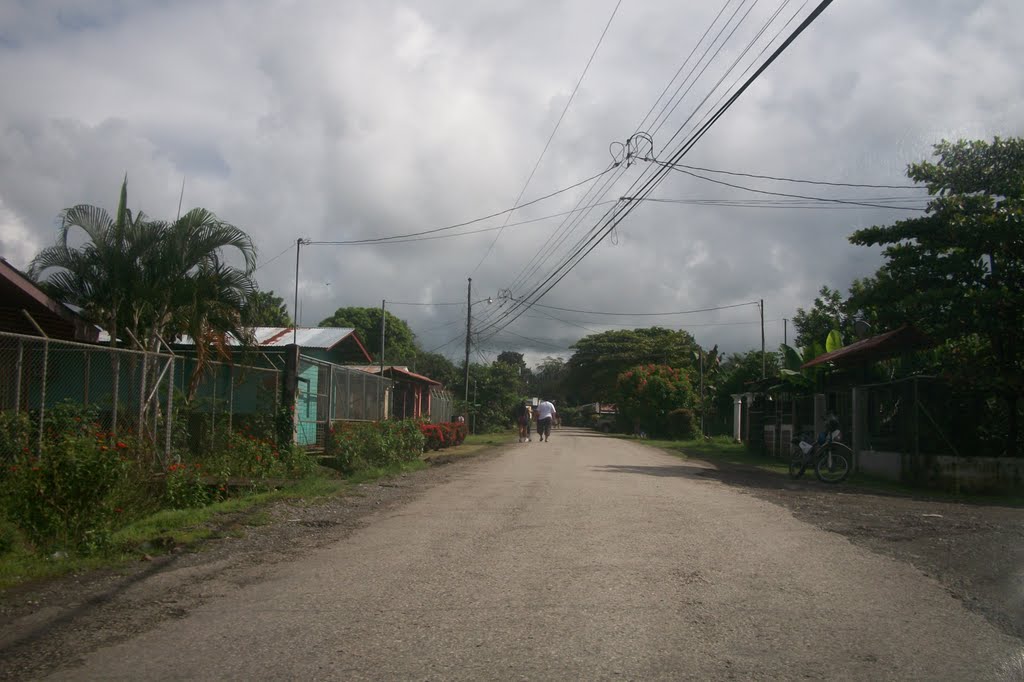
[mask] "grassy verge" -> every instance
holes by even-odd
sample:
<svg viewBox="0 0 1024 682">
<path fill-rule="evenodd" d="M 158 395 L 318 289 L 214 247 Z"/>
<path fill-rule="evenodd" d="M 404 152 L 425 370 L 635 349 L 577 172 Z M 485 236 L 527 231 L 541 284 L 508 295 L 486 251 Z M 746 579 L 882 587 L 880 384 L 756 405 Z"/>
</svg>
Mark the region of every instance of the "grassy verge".
<svg viewBox="0 0 1024 682">
<path fill-rule="evenodd" d="M 649 439 L 636 442 L 661 449 L 681 458 L 698 458 L 712 463 L 756 468 L 770 473 L 788 477 L 788 462 L 749 452 L 743 444 L 736 443 L 727 437 L 716 437 L 709 440 L 678 441 Z M 875 477 L 860 473 L 852 473 L 844 483 L 846 487 L 869 493 L 939 501 L 1003 506 L 1024 507 L 1024 496 L 969 494 L 916 487 L 903 483 Z M 809 470 L 804 476 L 814 477 L 813 470 Z M 627 436 L 616 436 L 625 439 L 632 439 Z"/>
<path fill-rule="evenodd" d="M 154 556 L 165 553 L 175 546 L 194 547 L 210 538 L 244 534 L 245 528 L 266 525 L 272 521 L 265 507 L 276 501 L 289 500 L 312 504 L 337 495 L 345 494 L 352 486 L 425 468 L 430 463 L 417 460 L 392 465 L 388 467 L 364 469 L 346 478 L 310 477 L 271 491 L 253 492 L 203 507 L 160 511 L 130 523 L 112 533 L 107 551 L 93 556 L 82 557 L 58 555 L 40 556 L 18 545 L 0 557 L 0 591 L 17 585 L 95 569 L 119 567 L 138 560 L 145 555 Z"/>
<path fill-rule="evenodd" d="M 503 431 L 484 434 L 471 434 L 467 436 L 463 443 L 456 447 L 430 453 L 424 458 L 428 461 L 435 458 L 462 457 L 474 455 L 493 447 L 504 445 L 514 442 L 516 438 L 516 431 L 512 429 Z"/>
</svg>

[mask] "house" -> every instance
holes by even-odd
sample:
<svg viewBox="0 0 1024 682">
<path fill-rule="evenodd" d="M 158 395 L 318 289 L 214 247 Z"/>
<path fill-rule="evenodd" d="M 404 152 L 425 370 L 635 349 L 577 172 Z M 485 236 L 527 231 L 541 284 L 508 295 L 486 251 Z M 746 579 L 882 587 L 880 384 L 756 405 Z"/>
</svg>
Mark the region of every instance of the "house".
<svg viewBox="0 0 1024 682">
<path fill-rule="evenodd" d="M 377 420 L 385 417 L 391 383 L 372 378 L 352 367 L 353 363 L 364 365 L 373 360 L 353 328 L 333 327 L 258 327 L 253 329 L 256 343 L 252 348 L 244 348 L 234 339 L 229 339 L 229 346 L 239 347 L 233 361 L 247 368 L 241 371 L 260 374 L 260 369 L 277 371 L 265 373 L 260 382 L 247 382 L 253 389 L 241 395 L 232 395 L 233 409 L 239 412 L 266 412 L 268 402 L 275 404 L 281 387 L 281 374 L 287 366 L 286 352 L 293 344 L 298 347 L 299 363 L 297 370 L 296 421 L 297 444 L 306 446 L 323 445 L 330 422 L 341 419 L 356 420 Z M 218 382 L 205 382 L 206 390 L 220 396 L 228 395 L 231 389 L 232 375 L 224 375 Z M 195 347 L 194 341 L 186 336 L 173 345 L 176 351 L 187 353 Z M 182 373 L 187 371 L 183 362 Z"/>
<path fill-rule="evenodd" d="M 0 332 L 40 336 L 40 330 L 50 339 L 95 343 L 99 337 L 99 329 L 88 322 L 72 308 L 54 299 L 41 290 L 32 280 L 4 259 L 0 257 Z"/>
<path fill-rule="evenodd" d="M 395 419 L 416 418 L 430 418 L 433 412 L 432 402 L 437 389 L 441 387 L 441 383 L 428 377 L 410 371 L 408 367 L 390 365 L 382 368 L 378 365 L 364 365 L 357 368 L 363 371 L 388 378 L 393 382 L 392 397 L 389 415 Z"/>
</svg>

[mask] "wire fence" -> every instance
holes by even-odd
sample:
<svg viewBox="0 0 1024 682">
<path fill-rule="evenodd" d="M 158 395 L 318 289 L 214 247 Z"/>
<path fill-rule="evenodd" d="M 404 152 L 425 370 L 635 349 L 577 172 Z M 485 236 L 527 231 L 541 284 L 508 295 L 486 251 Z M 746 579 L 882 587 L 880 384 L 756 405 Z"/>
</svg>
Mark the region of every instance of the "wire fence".
<svg viewBox="0 0 1024 682">
<path fill-rule="evenodd" d="M 336 421 L 374 421 L 386 419 L 394 383 L 389 379 L 357 369 L 335 364 L 306 355 L 299 356 L 297 408 L 297 442 L 308 447 L 324 447 L 329 424 Z"/>
<path fill-rule="evenodd" d="M 232 434 L 244 430 L 260 437 L 274 437 L 274 419 L 281 400 L 281 371 L 275 368 L 247 367 L 214 362 L 201 363 L 193 357 L 100 346 L 0 332 L 0 462 L 8 462 L 20 454 L 42 454 L 49 443 L 73 433 L 88 433 L 108 442 L 132 441 L 132 452 L 145 453 L 159 466 L 184 457 L 206 454 L 225 447 Z"/>
</svg>

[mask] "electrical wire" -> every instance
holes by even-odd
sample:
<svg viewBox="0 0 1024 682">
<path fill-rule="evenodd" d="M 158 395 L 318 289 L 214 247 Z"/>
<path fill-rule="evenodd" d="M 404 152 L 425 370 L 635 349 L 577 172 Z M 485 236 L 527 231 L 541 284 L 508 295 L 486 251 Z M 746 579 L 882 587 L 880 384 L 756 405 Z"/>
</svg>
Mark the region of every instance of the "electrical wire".
<svg viewBox="0 0 1024 682">
<path fill-rule="evenodd" d="M 518 209 L 535 204 L 578 187 L 594 180 L 609 172 L 614 167 L 608 167 L 603 171 L 571 185 L 511 208 L 470 220 L 454 224 L 422 231 L 404 234 L 358 240 L 304 240 L 303 244 L 324 245 L 352 245 L 385 242 L 392 240 L 422 236 L 459 228 L 510 213 Z"/>
<path fill-rule="evenodd" d="M 756 301 L 682 311 L 658 312 L 644 312 L 640 313 L 597 311 L 576 309 L 537 303 L 531 304 L 536 307 L 574 313 L 589 314 L 611 316 L 644 317 L 649 316 L 670 316 L 690 314 L 730 309 L 760 304 Z"/>
<path fill-rule="evenodd" d="M 615 212 L 618 205 L 609 210 L 591 232 L 592 236 L 551 274 L 524 298 L 538 301 L 571 272 L 604 238 L 613 229 L 632 212 L 642 199 L 649 195 L 665 177 L 668 169 L 661 168 L 648 178 L 637 193 L 627 201 L 621 211 Z M 675 152 L 669 160 L 670 164 L 678 163 L 750 86 L 792 43 L 807 27 L 811 25 L 832 2 L 832 0 L 822 0 L 789 36 L 784 40 L 760 66 L 728 99 L 710 118 L 706 119 Z M 525 309 L 521 303 L 506 311 L 497 321 L 492 321 L 490 326 L 494 327 L 513 316 L 505 325 L 511 324 Z M 642 180 L 634 181 L 634 187 Z"/>
<path fill-rule="evenodd" d="M 675 164 L 668 164 L 654 161 L 656 164 L 668 169 L 713 183 L 755 193 L 814 201 L 851 205 L 865 207 L 904 210 L 925 211 L 925 208 L 894 206 L 849 200 L 784 193 L 758 189 L 735 184 L 712 178 L 684 169 Z"/>
<path fill-rule="evenodd" d="M 893 189 L 926 190 L 926 187 L 919 185 L 899 185 L 852 183 L 802 179 L 729 171 L 718 169 L 713 169 L 677 163 L 674 167 L 687 169 L 693 171 L 698 171 L 776 181 L 817 185 L 844 187 L 882 189 Z"/>
<path fill-rule="evenodd" d="M 597 53 L 608 31 L 621 4 L 622 0 L 618 0 L 579 78 L 537 160 L 515 202 L 513 211 L 518 204 L 533 178 L 573 100 Z M 471 277 L 475 273 L 490 254 L 502 233 L 504 226 L 502 226 L 488 248 L 484 255 L 470 274 Z M 511 215 L 509 211 L 506 223 Z"/>
<path fill-rule="evenodd" d="M 253 271 L 254 273 L 263 267 L 270 264 L 284 255 L 297 246 L 296 245 L 295 242 L 291 242 L 288 247 L 273 257 L 262 263 L 258 265 Z"/>
</svg>

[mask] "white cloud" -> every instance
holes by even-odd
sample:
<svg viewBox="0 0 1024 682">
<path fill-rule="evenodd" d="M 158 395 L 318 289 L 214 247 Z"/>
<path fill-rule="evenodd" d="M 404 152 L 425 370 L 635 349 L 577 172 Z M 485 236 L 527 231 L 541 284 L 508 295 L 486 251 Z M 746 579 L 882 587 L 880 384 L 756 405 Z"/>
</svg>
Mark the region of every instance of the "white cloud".
<svg viewBox="0 0 1024 682">
<path fill-rule="evenodd" d="M 606 21 L 614 2 L 370 2 L 70 2 L 5 4 L 0 11 L 0 79 L 15 96 L 0 100 L 0 248 L 16 264 L 53 239 L 55 217 L 67 205 L 86 201 L 112 208 L 121 177 L 128 172 L 130 204 L 157 216 L 173 216 L 184 177 L 186 206 L 202 205 L 253 233 L 266 260 L 284 251 L 299 237 L 338 241 L 416 231 L 484 215 L 511 205 L 530 172 Z M 693 165 L 786 176 L 881 183 L 902 182 L 906 163 L 922 159 L 940 137 L 1024 134 L 1024 79 L 1018 28 L 1024 9 L 1012 0 L 887 3 L 836 3 L 757 82 L 686 157 Z M 544 301 L 586 310 L 685 310 L 765 299 L 766 319 L 777 320 L 810 303 L 822 283 L 842 289 L 880 264 L 878 253 L 845 242 L 852 230 L 903 215 L 885 210 L 790 210 L 648 203 L 617 228 L 618 241 L 601 243 Z M 592 175 L 609 163 L 608 144 L 630 135 L 718 9 L 709 3 L 624 3 L 524 198 L 533 198 Z M 494 239 L 495 233 L 383 247 L 311 246 L 303 249 L 303 320 L 314 323 L 341 305 L 379 305 L 380 300 L 462 302 L 467 278 Z M 687 325 L 702 343 L 736 351 L 760 345 L 756 308 L 740 308 L 673 318 L 602 319 L 547 311 L 572 323 L 530 313 L 507 330 L 555 345 L 552 349 L 505 333 L 488 343 L 495 351 L 508 346 L 542 359 L 603 323 Z M 531 281 L 546 275 L 584 229 L 556 248 L 552 240 L 559 220 L 507 228 L 474 278 L 475 299 L 508 287 L 535 255 L 553 252 Z M 663 145 L 769 10 L 760 6 L 654 138 Z M 463 308 L 396 307 L 430 349 L 458 335 Z M 664 198 L 749 198 L 757 196 L 673 173 L 653 195 Z M 292 301 L 293 250 L 259 270 L 261 283 Z M 513 214 L 512 222 L 572 209 L 583 188 Z M 838 190 L 736 179 L 736 184 L 800 194 L 837 197 Z M 770 346 L 782 341 L 781 321 L 765 328 Z M 482 321 L 494 316 L 498 305 L 473 311 Z M 623 180 L 607 196 L 620 197 L 630 185 Z M 878 196 L 878 189 L 841 195 Z"/>
</svg>

